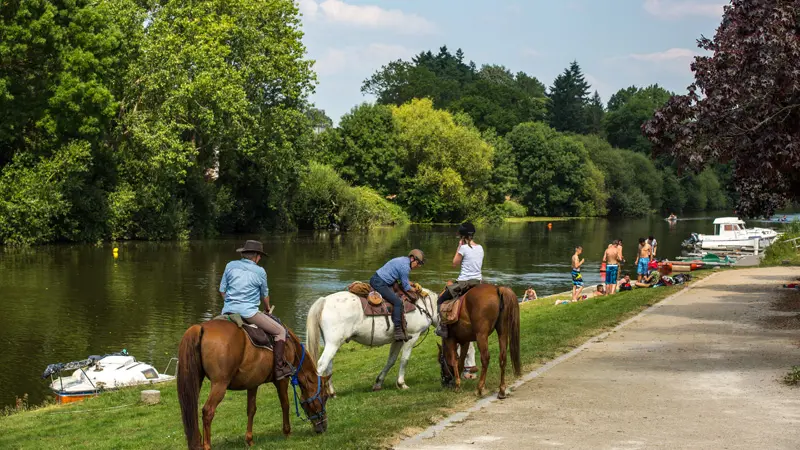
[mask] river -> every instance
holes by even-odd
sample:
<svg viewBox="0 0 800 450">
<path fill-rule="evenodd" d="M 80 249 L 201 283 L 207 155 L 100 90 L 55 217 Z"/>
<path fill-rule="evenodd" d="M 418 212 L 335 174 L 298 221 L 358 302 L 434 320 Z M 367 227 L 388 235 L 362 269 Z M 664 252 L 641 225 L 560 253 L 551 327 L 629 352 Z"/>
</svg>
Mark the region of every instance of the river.
<svg viewBox="0 0 800 450">
<path fill-rule="evenodd" d="M 234 250 L 248 238 L 262 239 L 269 256 L 262 264 L 267 268 L 271 299 L 277 315 L 302 336 L 308 307 L 319 297 L 345 288 L 353 280 L 365 280 L 389 258 L 406 254 L 412 248 L 423 248 L 429 263 L 412 273 L 412 280 L 434 290 L 441 290 L 444 280 L 457 276 L 450 264 L 457 245 L 456 226 L 415 225 L 360 233 L 305 232 L 232 237 L 225 239 L 166 243 L 128 242 L 117 244 L 120 256 L 113 258 L 112 245 L 52 245 L 22 249 L 0 248 L 0 288 L 3 292 L 0 325 L 0 407 L 13 404 L 15 397 L 28 393 L 30 404 L 36 404 L 51 396 L 45 381 L 39 378 L 47 364 L 83 359 L 91 354 L 102 354 L 127 349 L 132 355 L 163 370 L 170 358 L 177 355 L 178 342 L 188 325 L 211 318 L 221 310 L 222 300 L 217 292 L 220 277 L 227 262 L 238 257 Z M 484 277 L 490 281 L 510 286 L 520 295 L 531 284 L 540 296 L 571 289 L 569 261 L 575 244 L 584 246 L 584 278 L 589 286 L 599 282 L 599 264 L 604 250 L 611 239 L 622 238 L 628 263 L 621 271 L 633 270 L 637 239 L 653 233 L 659 241 L 658 256 L 670 258 L 680 254 L 680 244 L 691 232 L 712 233 L 711 219 L 717 215 L 705 213 L 703 218 L 683 219 L 671 225 L 660 217 L 637 219 L 594 219 L 555 221 L 549 229 L 546 222 L 511 223 L 479 229 L 475 239 L 485 247 Z"/>
</svg>

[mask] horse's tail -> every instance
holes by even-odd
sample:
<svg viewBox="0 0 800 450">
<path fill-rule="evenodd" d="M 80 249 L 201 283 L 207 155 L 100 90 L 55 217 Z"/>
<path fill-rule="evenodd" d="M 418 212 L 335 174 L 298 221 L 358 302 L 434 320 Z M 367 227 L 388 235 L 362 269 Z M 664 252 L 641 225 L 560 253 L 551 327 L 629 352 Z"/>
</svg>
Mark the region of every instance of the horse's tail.
<svg viewBox="0 0 800 450">
<path fill-rule="evenodd" d="M 509 287 L 501 287 L 503 306 L 504 304 L 505 314 L 503 326 L 508 334 L 508 343 L 515 375 L 520 377 L 521 373 L 520 346 L 520 310 L 516 294 Z"/>
<path fill-rule="evenodd" d="M 306 350 L 309 356 L 314 362 L 316 364 L 319 357 L 319 353 L 321 330 L 321 317 L 325 301 L 325 297 L 321 297 L 313 303 L 307 314 L 306 327 Z"/>
<path fill-rule="evenodd" d="M 190 449 L 201 447 L 201 437 L 198 425 L 198 402 L 199 392 L 204 376 L 200 351 L 200 346 L 203 333 L 203 328 L 199 325 L 192 325 L 185 333 L 180 343 L 177 379 L 178 396 L 181 409 L 181 413 L 188 445 Z"/>
</svg>

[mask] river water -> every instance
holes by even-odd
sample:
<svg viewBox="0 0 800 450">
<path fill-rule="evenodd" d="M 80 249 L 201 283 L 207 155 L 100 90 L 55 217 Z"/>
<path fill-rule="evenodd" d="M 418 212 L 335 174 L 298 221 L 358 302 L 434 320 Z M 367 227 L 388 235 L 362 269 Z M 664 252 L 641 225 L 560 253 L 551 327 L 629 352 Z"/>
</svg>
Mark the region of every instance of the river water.
<svg viewBox="0 0 800 450">
<path fill-rule="evenodd" d="M 429 263 L 412 273 L 412 279 L 431 289 L 441 290 L 444 280 L 458 275 L 450 264 L 458 242 L 455 226 L 415 225 L 360 233 L 305 232 L 232 237 L 225 239 L 166 243 L 128 242 L 119 244 L 119 257 L 114 259 L 111 245 L 54 245 L 22 249 L 0 249 L 0 288 L 2 292 L 2 313 L 0 323 L 0 407 L 13 404 L 15 397 L 27 393 L 33 405 L 51 396 L 45 381 L 39 378 L 47 364 L 83 359 L 91 354 L 102 354 L 127 349 L 132 355 L 163 370 L 170 358 L 176 356 L 179 341 L 187 326 L 217 316 L 223 304 L 217 291 L 220 277 L 227 262 L 238 257 L 234 250 L 250 237 L 262 240 L 270 257 L 261 263 L 267 268 L 271 299 L 276 314 L 302 336 L 307 309 L 319 297 L 343 289 L 353 280 L 366 280 L 389 258 L 406 254 L 412 248 L 423 248 Z M 575 244 L 584 246 L 584 278 L 589 286 L 599 282 L 599 264 L 604 250 L 611 239 L 622 238 L 628 264 L 621 269 L 633 271 L 637 239 L 653 233 L 659 241 L 658 256 L 670 258 L 680 254 L 680 244 L 692 232 L 711 233 L 713 213 L 701 218 L 683 219 L 671 225 L 659 216 L 633 220 L 594 219 L 555 221 L 549 229 L 546 222 L 512 223 L 479 229 L 475 240 L 485 246 L 484 277 L 489 281 L 510 286 L 521 296 L 525 288 L 532 285 L 540 296 L 571 289 L 569 261 Z"/>
</svg>

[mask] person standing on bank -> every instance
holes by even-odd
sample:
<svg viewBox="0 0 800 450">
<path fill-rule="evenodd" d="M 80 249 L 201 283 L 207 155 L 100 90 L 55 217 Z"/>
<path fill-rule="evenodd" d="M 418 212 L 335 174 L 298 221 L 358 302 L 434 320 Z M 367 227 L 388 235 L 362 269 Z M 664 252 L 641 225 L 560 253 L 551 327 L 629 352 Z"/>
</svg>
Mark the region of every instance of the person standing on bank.
<svg viewBox="0 0 800 450">
<path fill-rule="evenodd" d="M 484 251 L 483 247 L 475 242 L 473 238 L 476 230 L 473 224 L 469 222 L 461 224 L 458 231 L 459 239 L 459 243 L 452 261 L 453 267 L 460 267 L 460 273 L 455 283 L 447 286 L 444 292 L 437 301 L 437 307 L 440 307 L 442 303 L 448 300 L 458 298 L 471 288 L 481 283 L 482 277 L 482 265 L 484 257 Z M 447 338 L 447 327 L 440 322 L 439 326 L 435 333 L 443 338 Z"/>
<path fill-rule="evenodd" d="M 395 283 L 399 281 L 403 290 L 407 293 L 411 294 L 414 290 L 409 281 L 409 275 L 411 271 L 425 263 L 424 253 L 418 249 L 413 249 L 407 257 L 399 257 L 391 259 L 372 276 L 369 282 L 370 286 L 382 296 L 385 300 L 390 302 L 393 306 L 391 318 L 394 325 L 394 337 L 395 341 L 407 341 L 408 337 L 402 327 L 402 315 L 404 306 L 402 301 L 395 293 L 392 288 Z"/>
<path fill-rule="evenodd" d="M 575 252 L 572 257 L 571 262 L 571 274 L 573 286 L 572 291 L 572 302 L 577 302 L 584 288 L 584 284 L 581 272 L 581 267 L 585 260 L 584 258 L 580 258 L 582 251 L 582 246 L 575 246 Z"/>
<path fill-rule="evenodd" d="M 266 256 L 261 242 L 253 240 L 247 240 L 242 248 L 235 250 L 241 254 L 241 259 L 229 262 L 224 271 L 220 285 L 219 291 L 224 301 L 223 313 L 239 314 L 246 323 L 255 325 L 274 338 L 273 355 L 274 381 L 278 381 L 292 374 L 292 368 L 284 359 L 285 343 L 287 336 L 287 331 L 279 321 L 269 313 L 270 309 L 270 301 L 266 271 L 258 265 L 261 259 Z M 263 301 L 266 313 L 259 311 L 258 306 Z"/>
</svg>

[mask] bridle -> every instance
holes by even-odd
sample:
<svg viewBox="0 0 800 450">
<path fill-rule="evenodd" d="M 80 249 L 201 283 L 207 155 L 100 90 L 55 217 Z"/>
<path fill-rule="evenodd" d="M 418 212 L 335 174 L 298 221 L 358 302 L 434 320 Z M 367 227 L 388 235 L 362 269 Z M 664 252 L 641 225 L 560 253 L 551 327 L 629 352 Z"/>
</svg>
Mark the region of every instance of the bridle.
<svg viewBox="0 0 800 450">
<path fill-rule="evenodd" d="M 310 398 L 303 400 L 298 400 L 298 395 L 296 389 L 299 384 L 298 374 L 302 367 L 305 356 L 305 347 L 302 343 L 300 344 L 301 354 L 299 363 L 296 367 L 291 375 L 291 383 L 293 390 L 296 413 L 297 417 L 304 421 L 308 421 L 314 424 L 315 426 L 327 421 L 325 403 L 321 400 L 321 389 L 322 388 L 321 377 L 317 374 L 317 388 L 315 394 Z M 304 409 L 305 418 L 302 417 L 299 412 L 299 405 L 309 405 L 315 401 L 319 401 L 322 407 L 318 413 L 311 415 Z"/>
<path fill-rule="evenodd" d="M 433 310 L 433 306 L 430 297 L 430 293 L 425 294 L 422 300 L 425 306 L 425 310 L 415 303 L 414 302 L 414 306 L 429 319 L 430 325 L 426 329 L 426 333 L 420 341 L 416 343 L 413 348 L 415 348 L 422 344 L 426 338 L 434 321 L 432 315 L 427 310 Z"/>
</svg>

